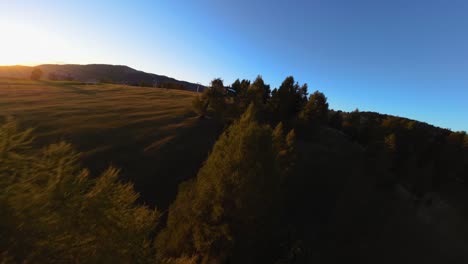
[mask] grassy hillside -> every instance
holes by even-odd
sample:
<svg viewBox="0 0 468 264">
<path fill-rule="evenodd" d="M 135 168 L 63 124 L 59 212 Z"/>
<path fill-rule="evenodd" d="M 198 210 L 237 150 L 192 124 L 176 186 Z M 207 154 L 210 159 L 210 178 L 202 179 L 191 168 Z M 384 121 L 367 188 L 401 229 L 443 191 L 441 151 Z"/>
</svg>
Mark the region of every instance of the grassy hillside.
<svg viewBox="0 0 468 264">
<path fill-rule="evenodd" d="M 0 79 L 0 116 L 14 116 L 24 128 L 35 127 L 36 145 L 43 146 L 61 139 L 71 142 L 82 154 L 82 162 L 96 175 L 111 165 L 122 169 L 122 178 L 133 182 L 143 202 L 158 206 L 164 214 L 159 225 L 160 231 L 156 249 L 166 258 L 185 256 L 186 247 L 197 249 L 191 234 L 206 233 L 206 241 L 225 237 L 224 227 L 216 231 L 220 223 L 228 223 L 241 243 L 251 236 L 269 249 L 264 251 L 253 246 L 265 264 L 280 258 L 285 263 L 341 263 L 351 260 L 358 263 L 467 263 L 467 217 L 465 175 L 468 136 L 462 133 L 456 133 L 412 120 L 374 113 L 356 111 L 349 113 L 329 111 L 328 104 L 322 103 L 327 119 L 321 119 L 312 106 L 321 106 L 312 98 L 300 103 L 305 111 L 292 113 L 278 111 L 291 101 L 288 93 L 295 82 L 289 78 L 280 97 L 276 91 L 265 103 L 260 96 L 225 99 L 223 82 L 216 79 L 200 99 L 209 102 L 207 119 L 197 118 L 190 107 L 195 94 L 191 92 L 110 84 L 92 85 L 69 81 L 41 81 Z M 250 100 L 264 106 L 255 112 L 251 106 L 244 114 L 247 126 L 225 133 L 222 147 L 215 148 L 207 160 L 208 154 L 224 125 L 230 124 L 238 109 L 232 107 L 235 101 L 242 107 Z M 250 118 L 254 115 L 274 123 L 275 117 L 283 115 L 287 130 L 294 128 L 297 134 L 292 141 L 280 133 L 273 137 L 268 127 L 263 128 Z M 273 164 L 284 168 L 281 181 L 263 188 L 265 192 L 257 196 L 263 185 L 257 176 L 277 174 L 270 172 Z M 235 225 L 249 223 L 277 222 L 269 233 L 278 235 L 264 244 L 259 226 Z M 232 208 L 251 208 L 233 216 L 221 217 L 211 225 L 210 214 L 220 209 L 232 214 Z M 253 183 L 239 186 L 228 179 L 233 175 L 251 177 Z M 253 221 L 251 217 L 266 208 L 268 203 L 273 204 L 271 212 L 265 211 L 265 220 Z M 269 148 L 261 143 L 274 144 L 266 159 L 262 158 Z M 255 92 L 262 82 L 258 81 L 247 89 Z M 269 195 L 272 200 L 249 206 Z M 253 253 L 249 251 L 238 259 L 249 258 Z M 184 180 L 176 200 L 177 187 Z M 197 175 L 197 181 L 184 181 Z M 20 231 L 23 225 L 12 225 Z M 281 193 L 273 187 L 281 185 Z M 12 133 L 1 132 L 4 138 Z M 21 204 L 16 211 L 23 213 Z M 28 185 L 18 192 L 30 189 Z M 267 131 L 256 134 L 250 131 Z"/>
<path fill-rule="evenodd" d="M 199 121 L 190 110 L 191 101 L 195 93 L 184 91 L 134 87 L 119 85 L 80 85 L 74 82 L 41 82 L 0 79 L 0 112 L 2 116 L 9 115 L 14 116 L 23 127 L 34 127 L 38 144 L 43 145 L 62 139 L 70 142 L 82 152 L 85 165 L 96 171 L 101 171 L 111 164 L 122 169 L 122 175 L 135 183 L 136 190 L 141 193 L 143 201 L 164 208 L 174 198 L 179 182 L 196 174 L 199 167 L 206 157 L 220 130 L 217 126 L 208 120 Z"/>
<path fill-rule="evenodd" d="M 0 77 L 6 78 L 29 79 L 34 68 L 39 68 L 43 73 L 40 79 L 47 80 L 74 80 L 82 82 L 97 83 L 113 83 L 126 84 L 136 86 L 153 86 L 164 87 L 174 89 L 178 89 L 195 91 L 198 89 L 202 90 L 204 87 L 198 84 L 188 82 L 175 79 L 167 76 L 154 74 L 136 70 L 127 66 L 121 65 L 95 64 L 84 65 L 72 64 L 45 64 L 34 67 L 22 66 L 0 66 Z"/>
<path fill-rule="evenodd" d="M 0 66 L 0 78 L 10 78 L 25 79 L 29 79 L 30 76 L 32 71 L 32 67 L 26 66 L 14 65 L 16 66 Z"/>
</svg>

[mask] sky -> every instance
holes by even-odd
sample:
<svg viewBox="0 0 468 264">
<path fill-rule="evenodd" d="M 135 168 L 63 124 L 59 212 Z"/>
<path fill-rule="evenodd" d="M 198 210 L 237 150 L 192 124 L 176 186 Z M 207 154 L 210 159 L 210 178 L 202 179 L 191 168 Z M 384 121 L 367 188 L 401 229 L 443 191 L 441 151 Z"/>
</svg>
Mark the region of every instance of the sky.
<svg viewBox="0 0 468 264">
<path fill-rule="evenodd" d="M 454 130 L 468 130 L 468 0 L 394 0 L 390 1 L 370 0 L 314 0 L 304 1 L 240 0 L 234 1 L 205 0 L 191 1 L 173 0 L 133 1 L 87 0 L 76 1 L 60 0 L 0 0 L 0 65 L 34 65 L 46 63 L 73 63 L 80 64 L 99 63 L 127 65 L 136 69 L 169 76 L 179 79 L 207 84 L 214 78 L 221 77 L 228 85 L 238 78 L 253 79 L 259 74 L 273 87 L 278 87 L 284 78 L 292 74 L 299 83 L 308 83 L 310 92 L 317 90 L 324 92 L 332 109 L 351 111 L 357 108 L 361 111 L 373 111 L 411 118 Z"/>
</svg>

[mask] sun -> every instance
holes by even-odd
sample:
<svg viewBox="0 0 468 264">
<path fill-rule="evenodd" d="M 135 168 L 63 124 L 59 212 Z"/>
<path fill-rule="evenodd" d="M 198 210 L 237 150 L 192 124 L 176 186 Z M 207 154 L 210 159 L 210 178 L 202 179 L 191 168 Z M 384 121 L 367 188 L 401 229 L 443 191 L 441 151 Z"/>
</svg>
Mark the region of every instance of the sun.
<svg viewBox="0 0 468 264">
<path fill-rule="evenodd" d="M 0 65 L 28 65 L 30 66 L 45 63 L 50 63 L 59 61 L 63 61 L 67 53 L 71 48 L 65 40 L 59 37 L 59 35 L 49 30 L 32 25 L 29 25 L 21 22 L 5 21 L 0 20 L 0 32 L 1 36 L 0 41 Z"/>
</svg>

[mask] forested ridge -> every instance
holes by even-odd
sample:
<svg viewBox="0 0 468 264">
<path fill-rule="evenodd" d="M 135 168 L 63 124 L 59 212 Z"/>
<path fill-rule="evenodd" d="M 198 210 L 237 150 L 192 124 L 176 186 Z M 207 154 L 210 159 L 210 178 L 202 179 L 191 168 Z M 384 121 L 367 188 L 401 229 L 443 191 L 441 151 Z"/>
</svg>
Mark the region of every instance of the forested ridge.
<svg viewBox="0 0 468 264">
<path fill-rule="evenodd" d="M 80 156 L 69 143 L 61 142 L 40 148 L 34 145 L 34 129 L 20 129 L 17 121 L 4 116 L 0 130 L 0 255 L 4 263 L 121 263 L 339 263 L 356 261 L 360 263 L 463 263 L 467 261 L 468 213 L 468 137 L 466 132 L 455 132 L 405 118 L 362 111 L 344 112 L 330 109 L 325 95 L 318 91 L 310 93 L 307 84 L 300 84 L 290 76 L 277 88 L 272 89 L 259 75 L 255 80 L 237 80 L 227 87 L 221 79 L 214 79 L 209 87 L 193 99 L 192 107 L 198 116 L 198 122 L 210 122 L 224 128 L 196 175 L 180 183 L 177 195 L 168 208 L 153 208 L 140 200 L 131 183 L 119 178 L 119 170 L 112 167 L 95 176 L 80 164 Z"/>
</svg>

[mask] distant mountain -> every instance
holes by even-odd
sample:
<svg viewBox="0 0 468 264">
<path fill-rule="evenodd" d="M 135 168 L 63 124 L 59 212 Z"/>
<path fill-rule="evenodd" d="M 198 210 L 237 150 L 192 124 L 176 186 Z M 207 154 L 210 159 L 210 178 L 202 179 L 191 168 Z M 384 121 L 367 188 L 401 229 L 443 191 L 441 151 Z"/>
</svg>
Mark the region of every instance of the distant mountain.
<svg viewBox="0 0 468 264">
<path fill-rule="evenodd" d="M 32 67 L 15 65 L 17 66 L 0 66 L 0 77 L 12 78 L 19 79 L 29 79 L 32 71 Z"/>
<path fill-rule="evenodd" d="M 136 70 L 127 66 L 121 65 L 93 64 L 86 65 L 68 64 L 63 65 L 57 64 L 45 64 L 34 67 L 22 66 L 0 66 L 0 77 L 16 78 L 21 79 L 29 79 L 33 68 L 40 68 L 43 72 L 42 79 L 73 80 L 84 82 L 92 82 L 115 83 L 132 85 L 151 86 L 180 89 L 195 91 L 198 89 L 203 90 L 204 86 L 198 84 L 177 80 L 168 76 L 154 74 Z"/>
</svg>

